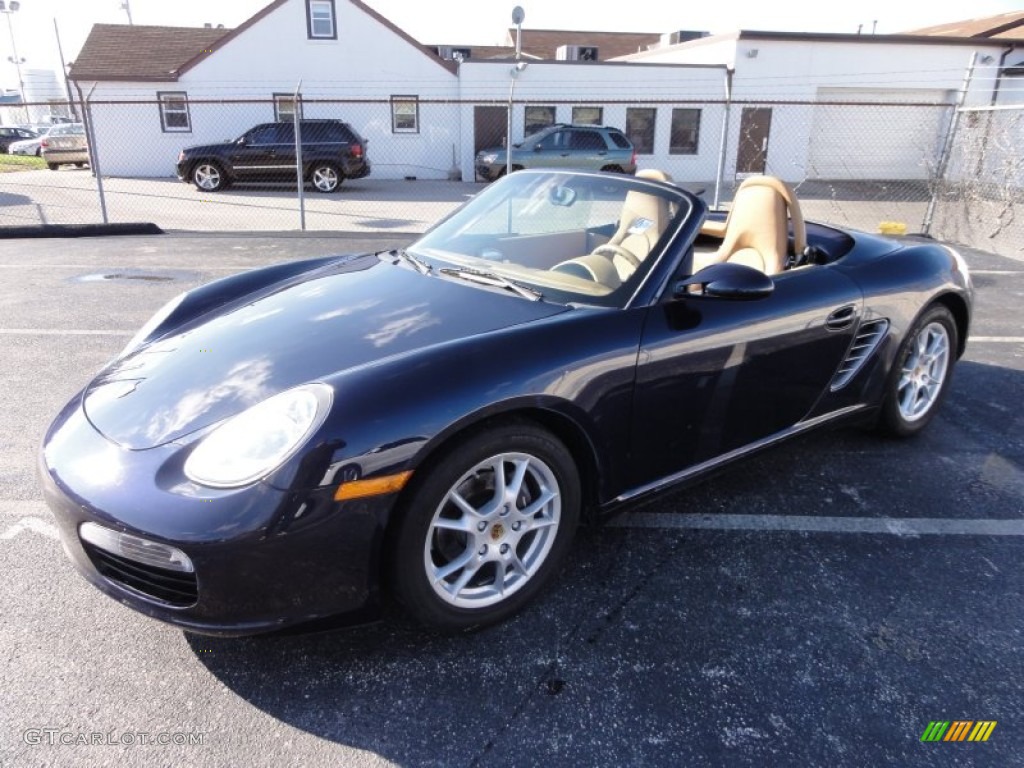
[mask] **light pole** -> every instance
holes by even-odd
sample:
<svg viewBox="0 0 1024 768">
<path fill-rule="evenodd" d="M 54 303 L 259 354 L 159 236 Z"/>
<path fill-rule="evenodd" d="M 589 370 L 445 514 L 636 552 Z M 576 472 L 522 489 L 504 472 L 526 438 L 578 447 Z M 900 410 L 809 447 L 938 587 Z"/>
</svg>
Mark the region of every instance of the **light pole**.
<svg viewBox="0 0 1024 768">
<path fill-rule="evenodd" d="M 512 12 L 512 20 L 517 28 L 515 54 L 516 63 L 512 68 L 510 74 L 511 79 L 509 100 L 507 114 L 506 153 L 506 176 L 512 172 L 512 162 L 511 158 L 512 148 L 511 136 L 512 126 L 513 99 L 516 80 L 527 64 L 520 61 L 521 53 L 521 46 L 522 24 L 525 17 L 525 12 L 521 6 L 516 6 Z"/>
<path fill-rule="evenodd" d="M 12 14 L 20 9 L 20 2 L 17 0 L 11 0 L 7 2 L 0 0 L 0 13 L 6 14 L 13 56 L 8 58 L 15 64 L 18 76 L 19 90 L 23 107 L 26 103 L 23 78 L 21 68 L 21 64 L 24 60 L 19 57 L 17 51 L 11 18 Z"/>
</svg>

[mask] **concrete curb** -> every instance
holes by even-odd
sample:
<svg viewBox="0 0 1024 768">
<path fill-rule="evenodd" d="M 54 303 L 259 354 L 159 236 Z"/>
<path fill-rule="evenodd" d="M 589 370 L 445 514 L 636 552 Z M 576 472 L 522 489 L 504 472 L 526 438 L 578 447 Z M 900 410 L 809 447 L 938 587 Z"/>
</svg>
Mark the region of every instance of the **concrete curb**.
<svg viewBox="0 0 1024 768">
<path fill-rule="evenodd" d="M 164 234 L 163 230 L 154 223 L 146 222 L 138 223 L 122 223 L 71 225 L 55 224 L 30 226 L 0 227 L 0 238 L 4 239 L 19 238 L 61 238 L 130 235 L 153 235 Z"/>
</svg>

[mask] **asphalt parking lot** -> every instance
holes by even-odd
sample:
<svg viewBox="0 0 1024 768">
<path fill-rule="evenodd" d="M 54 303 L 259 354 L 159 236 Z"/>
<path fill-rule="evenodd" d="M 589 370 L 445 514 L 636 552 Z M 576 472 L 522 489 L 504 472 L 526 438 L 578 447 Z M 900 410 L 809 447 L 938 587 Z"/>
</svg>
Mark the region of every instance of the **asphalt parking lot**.
<svg viewBox="0 0 1024 768">
<path fill-rule="evenodd" d="M 806 437 L 620 517 L 614 526 L 581 531 L 562 577 L 544 599 L 505 625 L 467 637 L 439 638 L 398 622 L 307 636 L 228 640 L 189 635 L 139 616 L 90 588 L 66 563 L 34 479 L 35 447 L 53 415 L 164 301 L 184 289 L 250 267 L 287 259 L 401 245 L 404 237 L 174 235 L 142 237 L 0 241 L 0 633 L 4 667 L 0 698 L 0 765 L 613 766 L 1007 766 L 1024 764 L 1024 416 L 1023 262 L 975 252 L 967 253 L 978 291 L 973 337 L 938 419 L 915 441 L 888 441 L 851 429 Z M 934 721 L 997 721 L 986 743 L 921 742 L 924 729 Z"/>
</svg>

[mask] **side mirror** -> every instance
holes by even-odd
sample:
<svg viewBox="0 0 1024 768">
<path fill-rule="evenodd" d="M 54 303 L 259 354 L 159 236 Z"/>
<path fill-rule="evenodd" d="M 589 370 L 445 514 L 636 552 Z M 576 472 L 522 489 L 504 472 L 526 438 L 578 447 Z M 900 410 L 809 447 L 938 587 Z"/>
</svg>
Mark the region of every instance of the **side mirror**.
<svg viewBox="0 0 1024 768">
<path fill-rule="evenodd" d="M 544 148 L 543 147 L 541 143 L 538 143 L 534 145 L 533 150 L 536 152 L 540 151 Z"/>
<path fill-rule="evenodd" d="M 241 145 L 239 146 L 244 146 L 247 144 L 247 140 L 246 136 L 242 136 L 237 139 L 236 144 Z"/>
<path fill-rule="evenodd" d="M 735 263 L 724 262 L 710 265 L 690 277 L 676 283 L 673 289 L 673 297 L 684 298 L 691 296 L 701 296 L 737 300 L 751 300 L 765 298 L 774 291 L 774 283 L 771 278 L 760 271 L 751 267 Z M 695 285 L 700 289 L 694 292 L 690 289 Z"/>
</svg>

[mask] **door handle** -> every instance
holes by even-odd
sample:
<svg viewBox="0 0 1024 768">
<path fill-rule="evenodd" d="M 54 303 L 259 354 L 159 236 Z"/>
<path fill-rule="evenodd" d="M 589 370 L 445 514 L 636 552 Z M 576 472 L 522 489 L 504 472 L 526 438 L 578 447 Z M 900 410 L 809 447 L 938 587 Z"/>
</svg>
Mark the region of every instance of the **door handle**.
<svg viewBox="0 0 1024 768">
<path fill-rule="evenodd" d="M 568 157 L 569 155 L 568 151 L 563 153 L 561 153 L 561 157 Z"/>
<path fill-rule="evenodd" d="M 837 331 L 846 329 L 852 324 L 855 318 L 855 308 L 852 304 L 837 309 L 829 314 L 825 322 L 825 327 L 829 330 Z"/>
</svg>

